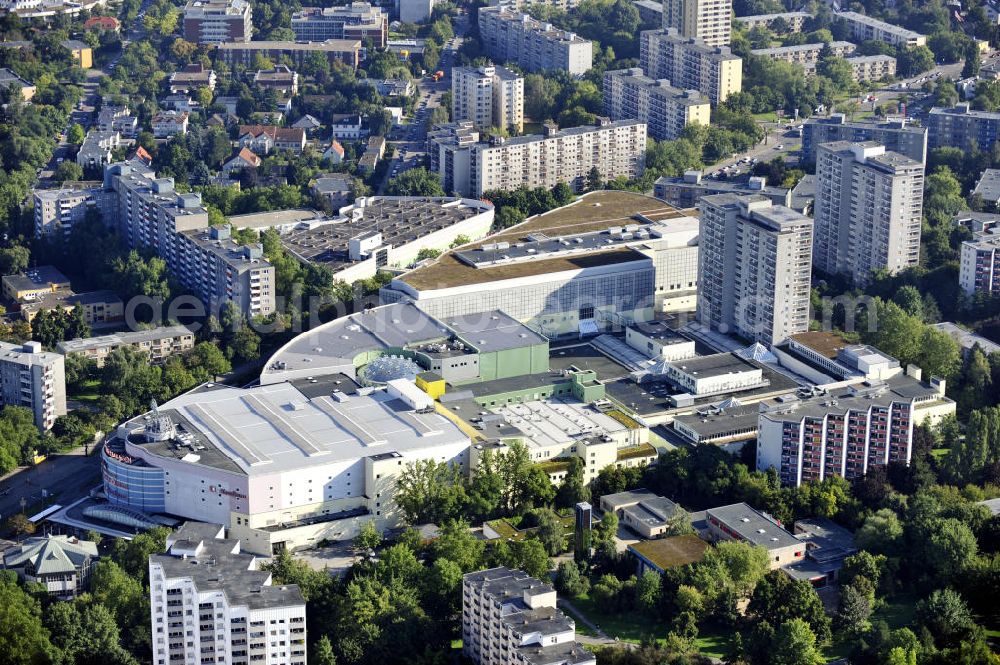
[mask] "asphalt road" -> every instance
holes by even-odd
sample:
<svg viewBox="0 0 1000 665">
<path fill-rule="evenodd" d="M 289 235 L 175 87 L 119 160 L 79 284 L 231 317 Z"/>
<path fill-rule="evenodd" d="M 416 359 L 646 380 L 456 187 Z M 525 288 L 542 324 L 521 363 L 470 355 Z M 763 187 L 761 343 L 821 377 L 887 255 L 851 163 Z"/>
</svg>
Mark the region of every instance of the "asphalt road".
<svg viewBox="0 0 1000 665">
<path fill-rule="evenodd" d="M 444 94 L 451 89 L 451 71 L 456 59 L 456 54 L 464 42 L 464 36 L 469 26 L 469 16 L 462 9 L 459 14 L 453 18 L 455 37 L 447 43 L 442 51 L 438 69 L 445 73 L 444 79 L 436 82 L 426 78 L 417 81 L 418 100 L 414 114 L 407 124 L 395 129 L 402 137 L 398 140 L 390 140 L 390 144 L 394 146 L 396 153 L 376 193 L 382 195 L 388 184 L 396 175 L 410 169 L 422 166 L 426 155 L 427 120 L 431 112 L 442 104 Z"/>
<path fill-rule="evenodd" d="M 84 456 L 82 447 L 67 453 L 52 456 L 35 466 L 19 468 L 0 479 L 0 522 L 4 522 L 13 515 L 21 511 L 21 502 L 24 498 L 27 512 L 31 512 L 33 505 L 42 500 L 42 490 L 55 498 L 56 502 L 64 505 L 87 494 L 100 481 L 100 470 L 99 459 L 96 455 Z"/>
</svg>

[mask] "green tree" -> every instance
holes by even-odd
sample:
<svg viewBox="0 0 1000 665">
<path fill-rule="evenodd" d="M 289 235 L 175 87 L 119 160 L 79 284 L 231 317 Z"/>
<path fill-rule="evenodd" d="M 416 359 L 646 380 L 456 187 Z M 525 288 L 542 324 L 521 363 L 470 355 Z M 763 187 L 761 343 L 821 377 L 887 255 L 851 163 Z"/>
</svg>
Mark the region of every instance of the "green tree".
<svg viewBox="0 0 1000 665">
<path fill-rule="evenodd" d="M 337 660 L 332 648 L 328 635 L 322 634 L 313 646 L 310 662 L 316 665 L 337 665 Z"/>
<path fill-rule="evenodd" d="M 868 632 L 871 626 L 870 619 L 873 610 L 870 598 L 858 585 L 849 584 L 842 587 L 840 600 L 837 612 L 836 623 L 839 632 L 851 639 L 856 639 Z"/>
<path fill-rule="evenodd" d="M 583 461 L 575 456 L 568 459 L 566 473 L 556 493 L 556 504 L 561 507 L 568 508 L 574 506 L 581 501 L 589 501 L 591 497 L 590 491 L 584 480 L 584 470 Z"/>
<path fill-rule="evenodd" d="M 566 540 L 565 531 L 558 515 L 552 510 L 545 508 L 539 508 L 534 513 L 537 524 L 536 536 L 550 556 L 558 555 L 566 550 Z"/>
<path fill-rule="evenodd" d="M 59 182 L 76 181 L 84 180 L 84 170 L 76 162 L 63 160 L 57 167 L 54 174 L 54 179 Z"/>
<path fill-rule="evenodd" d="M 590 585 L 589 581 L 581 565 L 573 561 L 564 561 L 559 563 L 556 576 L 555 583 L 556 588 L 560 594 L 573 598 L 585 594 L 589 591 Z"/>
<path fill-rule="evenodd" d="M 0 578 L 0 653 L 4 653 L 4 660 L 11 665 L 44 665 L 50 662 L 50 655 L 53 650 L 48 634 L 41 622 L 41 610 L 38 603 L 8 578 Z"/>
<path fill-rule="evenodd" d="M 661 578 L 658 573 L 651 571 L 647 571 L 644 575 L 638 578 L 636 586 L 636 600 L 638 607 L 648 612 L 652 612 L 658 607 L 661 597 Z"/>
<path fill-rule="evenodd" d="M 396 503 L 403 513 L 405 519 L 409 524 L 441 523 L 446 520 L 460 517 L 467 501 L 466 493 L 461 470 L 458 466 L 444 462 L 428 459 L 414 461 L 405 468 L 397 480 Z"/>
<path fill-rule="evenodd" d="M 445 196 L 440 179 L 437 175 L 422 167 L 404 171 L 390 181 L 386 191 L 389 196 Z"/>
<path fill-rule="evenodd" d="M 775 632 L 772 644 L 770 662 L 776 665 L 821 665 L 825 660 L 817 647 L 817 638 L 807 622 L 798 618 L 792 618 L 782 623 Z"/>
<path fill-rule="evenodd" d="M 469 572 L 480 569 L 483 558 L 485 545 L 472 534 L 467 523 L 460 521 L 447 521 L 441 528 L 439 536 L 433 543 L 431 548 L 435 558 L 444 558 L 452 561 L 460 567 L 463 572 Z"/>
<path fill-rule="evenodd" d="M 363 524 L 358 534 L 354 539 L 354 545 L 355 549 L 362 552 L 373 551 L 379 547 L 383 541 L 383 537 L 373 521 L 369 520 Z"/>
<path fill-rule="evenodd" d="M 856 541 L 859 548 L 877 554 L 892 556 L 898 552 L 903 540 L 903 527 L 897 514 L 889 508 L 882 508 L 867 517 L 856 533 Z"/>
<path fill-rule="evenodd" d="M 771 571 L 763 577 L 754 589 L 747 611 L 759 620 L 766 621 L 771 625 L 781 625 L 792 619 L 799 619 L 805 621 L 816 638 L 822 644 L 830 639 L 830 620 L 825 611 L 821 600 L 811 584 L 802 580 L 794 580 L 781 571 Z"/>
<path fill-rule="evenodd" d="M 66 135 L 67 137 L 67 142 L 73 145 L 81 145 L 85 139 L 85 129 L 78 123 L 73 123 L 69 128 Z"/>
<path fill-rule="evenodd" d="M 516 208 L 508 207 L 503 207 L 496 211 L 493 225 L 495 229 L 500 230 L 508 228 L 524 221 L 526 217 L 524 213 Z"/>
<path fill-rule="evenodd" d="M 947 588 L 933 591 L 928 597 L 918 602 L 916 608 L 916 614 L 918 622 L 930 631 L 939 647 L 952 646 L 964 639 L 975 626 L 970 612 L 965 602 L 955 590 Z"/>
</svg>

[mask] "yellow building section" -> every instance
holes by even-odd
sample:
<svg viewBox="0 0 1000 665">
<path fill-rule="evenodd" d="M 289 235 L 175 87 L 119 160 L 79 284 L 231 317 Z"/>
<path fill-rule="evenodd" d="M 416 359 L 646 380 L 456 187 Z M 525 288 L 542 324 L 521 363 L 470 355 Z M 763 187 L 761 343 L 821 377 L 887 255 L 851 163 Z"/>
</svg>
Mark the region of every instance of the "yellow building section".
<svg viewBox="0 0 1000 665">
<path fill-rule="evenodd" d="M 446 384 L 444 379 L 437 375 L 424 376 L 431 373 L 423 373 L 416 376 L 415 382 L 417 387 L 436 400 L 440 398 L 446 391 Z"/>
</svg>

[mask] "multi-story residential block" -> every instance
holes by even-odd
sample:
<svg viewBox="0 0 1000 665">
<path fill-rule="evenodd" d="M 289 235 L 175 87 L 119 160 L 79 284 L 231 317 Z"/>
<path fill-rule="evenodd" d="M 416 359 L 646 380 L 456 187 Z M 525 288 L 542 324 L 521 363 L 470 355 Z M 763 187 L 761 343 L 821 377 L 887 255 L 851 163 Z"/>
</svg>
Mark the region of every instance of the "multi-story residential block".
<svg viewBox="0 0 1000 665">
<path fill-rule="evenodd" d="M 309 42 L 325 41 L 329 39 L 371 41 L 375 48 L 385 48 L 388 37 L 388 16 L 382 9 L 367 2 L 352 2 L 348 5 L 336 7 L 306 7 L 292 15 L 291 25 L 296 41 Z"/>
<path fill-rule="evenodd" d="M 595 665 L 596 657 L 576 643 L 575 622 L 558 609 L 556 593 L 551 585 L 531 577 L 522 571 L 501 567 L 467 574 L 463 578 L 462 630 L 463 654 L 477 665 L 538 665 L 556 663 L 563 665 Z"/>
<path fill-rule="evenodd" d="M 641 25 L 647 28 L 658 27 L 662 26 L 663 20 L 663 3 L 656 0 L 633 0 L 632 4 L 635 6 L 639 14 Z"/>
<path fill-rule="evenodd" d="M 173 111 L 161 111 L 155 114 L 151 120 L 151 125 L 153 132 L 154 138 L 169 138 L 179 134 L 186 134 L 189 121 L 189 116 L 188 112 L 172 110 Z"/>
<path fill-rule="evenodd" d="M 869 282 L 874 271 L 885 270 L 894 273 L 918 264 L 921 232 L 924 164 L 900 154 L 886 151 L 883 145 L 873 142 L 834 142 L 819 145 L 816 165 L 816 185 L 813 265 L 827 274 L 845 274 L 856 284 L 863 286 Z"/>
<path fill-rule="evenodd" d="M 852 78 L 858 82 L 880 81 L 896 75 L 897 59 L 889 55 L 879 54 L 880 55 L 856 56 L 845 59 L 852 68 Z"/>
<path fill-rule="evenodd" d="M 234 42 L 225 42 L 217 45 L 217 53 L 228 65 L 241 64 L 248 67 L 252 65 L 258 53 L 275 63 L 285 57 L 289 58 L 296 68 L 301 68 L 313 53 L 320 53 L 326 56 L 330 63 L 339 61 L 357 70 L 363 43 L 359 40 L 340 40 L 332 39 L 318 42 L 272 41 Z"/>
<path fill-rule="evenodd" d="M 706 536 L 713 541 L 738 541 L 761 547 L 767 550 L 770 569 L 775 570 L 803 560 L 806 550 L 806 544 L 791 534 L 775 519 L 769 515 L 753 508 L 745 503 L 740 503 L 708 509 L 705 513 Z"/>
<path fill-rule="evenodd" d="M 149 556 L 150 603 L 153 662 L 180 665 L 202 665 L 208 661 L 235 665 L 248 662 L 263 665 L 306 665 L 306 616 L 305 601 L 297 585 L 272 586 L 271 572 L 262 570 L 260 557 L 242 552 L 240 540 L 227 538 L 225 527 L 215 524 L 187 522 L 166 538 L 167 553 Z"/>
<path fill-rule="evenodd" d="M 959 283 L 965 293 L 970 296 L 980 293 L 990 296 L 1000 295 L 1000 232 L 995 230 L 977 233 L 972 240 L 963 241 L 960 254 L 960 262 Z"/>
<path fill-rule="evenodd" d="M 57 236 L 67 240 L 72 233 L 73 226 L 84 221 L 89 213 L 100 215 L 100 219 L 114 219 L 113 202 L 100 187 L 93 186 L 78 189 L 66 188 L 51 190 L 35 190 L 33 194 L 34 232 L 36 238 Z"/>
<path fill-rule="evenodd" d="M 117 203 L 116 225 L 121 240 L 127 247 L 152 249 L 165 260 L 170 271 L 185 287 L 202 298 L 206 306 L 214 311 L 230 301 L 249 317 L 268 314 L 274 311 L 275 301 L 274 267 L 262 257 L 260 246 L 242 246 L 232 241 L 229 226 L 209 228 L 207 211 L 202 207 L 200 196 L 194 193 L 176 194 L 172 178 L 156 178 L 154 172 L 139 161 L 111 165 L 105 172 L 105 186 Z"/>
<path fill-rule="evenodd" d="M 858 142 L 873 141 L 884 145 L 887 151 L 903 154 L 919 162 L 926 163 L 928 144 L 928 128 L 910 124 L 904 120 L 896 120 L 880 122 L 868 121 L 848 121 L 846 115 L 838 112 L 826 118 L 809 118 L 803 124 L 802 145 L 803 161 L 807 163 L 815 163 L 817 145 L 838 141 Z"/>
<path fill-rule="evenodd" d="M 698 319 L 704 325 L 718 331 L 732 333 L 770 345 L 782 341 L 791 335 L 808 330 L 813 220 L 786 207 L 773 205 L 770 199 L 759 195 L 745 196 L 718 194 L 700 199 L 701 227 L 699 265 Z"/>
<path fill-rule="evenodd" d="M 476 198 L 491 190 L 512 190 L 522 185 L 550 188 L 563 181 L 578 191 L 582 189 L 591 170 L 596 168 L 602 179 L 607 180 L 619 177 L 634 178 L 642 174 L 645 162 L 646 124 L 633 120 L 612 122 L 604 118 L 600 125 L 575 127 L 563 130 L 548 124 L 543 135 L 529 135 L 505 139 L 497 136 L 487 143 L 462 144 L 445 138 L 436 144 L 439 154 L 437 164 L 446 191 Z"/>
<path fill-rule="evenodd" d="M 943 147 L 956 147 L 964 150 L 975 149 L 988 152 L 1000 137 L 1000 112 L 993 112 L 972 110 L 968 102 L 963 102 L 950 109 L 937 107 L 931 109 L 927 117 L 928 135 L 928 142 L 931 149 Z"/>
<path fill-rule="evenodd" d="M 678 138 L 685 127 L 690 124 L 710 125 L 711 107 L 706 97 L 696 90 L 683 90 L 673 87 L 668 80 L 657 80 L 644 76 L 641 68 L 630 69 L 609 71 L 605 73 L 603 83 L 605 112 L 614 120 L 636 119 L 646 123 L 648 135 L 659 140 L 670 140 Z"/>
<path fill-rule="evenodd" d="M 511 61 L 527 71 L 563 70 L 575 75 L 582 75 L 592 67 L 593 53 L 593 43 L 572 33 L 562 30 L 504 6 L 482 8 L 478 14 L 478 23 L 484 50 L 488 56 L 499 62 Z"/>
<path fill-rule="evenodd" d="M 21 580 L 42 585 L 50 597 L 63 600 L 71 599 L 88 589 L 92 566 L 98 559 L 97 543 L 64 535 L 50 535 L 30 538 L 3 552 L 3 569 L 15 571 Z"/>
<path fill-rule="evenodd" d="M 87 134 L 77 153 L 76 163 L 85 169 L 98 169 L 111 162 L 113 150 L 121 144 L 121 135 L 115 131 L 99 131 L 91 130 Z"/>
<path fill-rule="evenodd" d="M 171 94 L 186 93 L 194 92 L 198 88 L 204 87 L 214 91 L 217 81 L 217 76 L 215 71 L 211 69 L 205 69 L 202 64 L 192 64 L 187 66 L 183 69 L 172 74 L 169 79 L 169 89 Z"/>
<path fill-rule="evenodd" d="M 697 39 L 683 37 L 676 30 L 672 29 L 644 31 L 640 33 L 640 67 L 652 79 L 666 79 L 679 88 L 696 90 L 707 96 L 713 105 L 723 101 L 731 94 L 742 89 L 742 59 L 732 53 L 727 46 L 712 47 Z"/>
<path fill-rule="evenodd" d="M 43 351 L 40 342 L 30 341 L 20 345 L 0 342 L 0 404 L 27 408 L 32 412 L 35 425 L 41 430 L 49 430 L 57 417 L 67 414 L 64 365 L 63 355 Z"/>
<path fill-rule="evenodd" d="M 296 153 L 302 152 L 306 142 L 305 131 L 298 128 L 287 128 L 270 125 L 241 125 L 238 130 L 238 145 L 249 149 L 255 153 L 266 155 L 275 150 L 289 150 Z"/>
<path fill-rule="evenodd" d="M 250 42 L 252 35 L 252 12 L 251 3 L 244 0 L 190 0 L 184 8 L 183 27 L 184 38 L 188 41 L 197 44 L 217 44 L 225 42 Z"/>
<path fill-rule="evenodd" d="M 437 0 L 394 0 L 395 9 L 400 21 L 404 23 L 419 23 L 424 22 L 430 19 Z"/>
<path fill-rule="evenodd" d="M 945 407 L 953 414 L 955 403 L 944 396 L 945 386 L 943 380 L 932 379 L 929 385 L 918 381 L 919 372 L 911 369 L 907 375 L 898 375 L 883 381 L 874 379 L 830 390 L 826 394 L 804 399 L 790 396 L 766 405 L 760 413 L 757 454 L 757 469 L 776 468 L 783 484 L 796 486 L 802 483 L 837 476 L 850 480 L 865 475 L 870 468 L 896 462 L 908 464 L 912 453 L 914 426 L 922 421 L 920 411 Z"/>
<path fill-rule="evenodd" d="M 794 12 L 787 12 L 736 17 L 732 19 L 741 24 L 748 30 L 758 27 L 763 27 L 773 31 L 780 27 L 781 34 L 802 32 L 805 23 L 812 15 L 807 12 L 792 11 Z"/>
<path fill-rule="evenodd" d="M 884 42 L 895 46 L 921 46 L 926 45 L 926 36 L 910 30 L 852 11 L 843 11 L 835 13 L 835 19 L 844 21 L 853 34 L 853 38 L 855 42 L 870 41 Z"/>
<path fill-rule="evenodd" d="M 185 326 L 179 325 L 131 332 L 116 333 L 82 339 L 80 338 L 64 341 L 57 344 L 57 351 L 63 355 L 78 354 L 88 359 L 95 361 L 98 367 L 102 367 L 108 354 L 119 348 L 128 347 L 147 352 L 151 362 L 158 363 L 175 354 L 184 352 L 194 347 L 195 341 L 195 333 Z"/>
<path fill-rule="evenodd" d="M 769 48 L 755 49 L 751 51 L 752 55 L 807 66 L 813 69 L 825 50 L 835 57 L 844 57 L 853 53 L 856 48 L 855 44 L 844 41 L 822 42 Z"/>
<path fill-rule="evenodd" d="M 520 134 L 523 129 L 524 103 L 524 78 L 501 66 L 487 65 L 478 67 L 457 67 L 452 69 L 452 120 L 458 122 L 467 120 L 472 122 L 474 126 L 481 129 L 500 128 Z"/>
<path fill-rule="evenodd" d="M 543 4 L 544 6 L 567 10 L 567 11 L 576 7 L 580 4 L 581 0 L 490 0 L 488 4 L 492 6 L 504 5 L 519 10 L 524 9 L 536 4 Z"/>
<path fill-rule="evenodd" d="M 731 35 L 732 11 L 732 0 L 663 0 L 663 28 L 675 28 L 685 37 L 701 39 L 710 46 L 729 46 Z"/>
</svg>

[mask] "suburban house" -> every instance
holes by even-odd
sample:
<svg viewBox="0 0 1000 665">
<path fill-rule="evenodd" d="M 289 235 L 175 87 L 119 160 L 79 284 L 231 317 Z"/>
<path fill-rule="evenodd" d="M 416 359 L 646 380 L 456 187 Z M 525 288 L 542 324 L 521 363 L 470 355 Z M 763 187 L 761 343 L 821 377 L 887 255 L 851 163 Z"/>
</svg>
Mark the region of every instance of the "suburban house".
<svg viewBox="0 0 1000 665">
<path fill-rule="evenodd" d="M 249 149 L 244 147 L 222 165 L 222 171 L 227 174 L 241 171 L 246 168 L 256 168 L 260 166 L 262 159 Z"/>
<path fill-rule="evenodd" d="M 161 111 L 154 115 L 151 120 L 152 131 L 155 138 L 169 138 L 178 134 L 186 134 L 188 129 L 189 115 L 187 112 L 179 111 Z"/>
<path fill-rule="evenodd" d="M 339 114 L 333 116 L 331 123 L 332 134 L 332 138 L 343 140 L 360 140 L 367 136 L 368 131 L 363 129 L 362 118 L 359 114 Z"/>
<path fill-rule="evenodd" d="M 306 141 L 304 130 L 296 128 L 283 128 L 266 125 L 241 125 L 238 132 L 238 142 L 240 146 L 248 148 L 255 153 L 267 155 L 274 150 L 291 150 L 298 153 L 304 149 Z"/>
<path fill-rule="evenodd" d="M 323 158 L 331 160 L 335 165 L 343 162 L 345 154 L 344 148 L 336 139 L 332 139 L 330 144 L 323 153 Z"/>
</svg>

